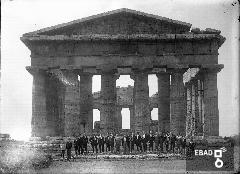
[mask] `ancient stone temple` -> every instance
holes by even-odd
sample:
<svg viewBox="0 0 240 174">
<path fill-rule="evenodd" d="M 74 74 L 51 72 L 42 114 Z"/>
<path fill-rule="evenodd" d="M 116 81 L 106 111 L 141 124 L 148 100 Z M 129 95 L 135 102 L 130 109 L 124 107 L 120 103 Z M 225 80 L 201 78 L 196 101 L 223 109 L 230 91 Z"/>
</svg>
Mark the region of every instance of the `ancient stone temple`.
<svg viewBox="0 0 240 174">
<path fill-rule="evenodd" d="M 97 106 L 100 111 L 100 129 L 102 133 L 120 131 L 119 120 L 119 112 L 116 91 L 116 81 L 120 75 L 130 75 L 134 82 L 130 111 L 131 115 L 130 121 L 131 131 L 150 131 L 150 121 L 151 103 L 149 99 L 148 74 L 156 74 L 158 78 L 158 93 L 154 107 L 158 107 L 158 131 L 170 131 L 176 134 L 190 135 L 203 134 L 207 136 L 217 136 L 219 132 L 219 124 L 217 78 L 217 74 L 223 67 L 218 61 L 218 50 L 226 39 L 220 35 L 220 31 L 212 29 L 191 29 L 191 24 L 133 10 L 125 9 L 120 9 L 47 28 L 25 34 L 20 38 L 31 51 L 31 65 L 26 68 L 33 75 L 32 103 L 32 136 L 76 136 L 84 132 L 91 133 L 93 129 L 93 110 L 94 106 L 92 92 L 92 75 L 101 75 L 101 100 Z"/>
</svg>

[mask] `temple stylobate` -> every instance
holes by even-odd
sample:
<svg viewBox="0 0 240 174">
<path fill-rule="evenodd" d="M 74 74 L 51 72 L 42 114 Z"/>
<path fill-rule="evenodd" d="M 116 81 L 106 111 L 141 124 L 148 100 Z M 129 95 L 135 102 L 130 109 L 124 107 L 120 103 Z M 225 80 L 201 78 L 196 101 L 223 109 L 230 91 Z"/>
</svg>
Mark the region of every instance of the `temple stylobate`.
<svg viewBox="0 0 240 174">
<path fill-rule="evenodd" d="M 116 81 L 120 75 L 130 75 L 134 82 L 130 123 L 131 132 L 150 131 L 151 115 L 151 103 L 149 97 L 148 74 L 156 74 L 158 79 L 158 93 L 156 106 L 158 110 L 158 131 L 170 131 L 175 134 L 192 135 L 201 132 L 206 136 L 219 136 L 219 124 L 217 78 L 217 74 L 223 67 L 218 61 L 218 50 L 226 38 L 220 35 L 220 31 L 208 28 L 204 30 L 196 29 L 191 29 L 191 24 L 129 9 L 120 9 L 47 28 L 25 34 L 20 38 L 31 51 L 31 65 L 26 68 L 33 75 L 32 102 L 32 136 L 77 136 L 84 132 L 89 133 L 93 132 L 93 114 L 92 75 L 101 75 L 101 99 L 97 106 L 100 111 L 100 131 L 104 133 L 121 131 L 119 124 L 119 114 L 116 91 Z"/>
</svg>

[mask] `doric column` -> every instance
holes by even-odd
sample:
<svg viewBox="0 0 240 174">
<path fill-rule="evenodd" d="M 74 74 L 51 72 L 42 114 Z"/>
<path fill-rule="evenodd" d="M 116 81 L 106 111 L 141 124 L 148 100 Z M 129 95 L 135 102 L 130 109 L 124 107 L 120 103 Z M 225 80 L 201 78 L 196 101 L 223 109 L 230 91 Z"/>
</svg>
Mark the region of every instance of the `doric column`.
<svg viewBox="0 0 240 174">
<path fill-rule="evenodd" d="M 76 72 L 72 70 L 65 70 L 63 72 L 65 79 L 65 88 L 64 107 L 64 113 L 65 121 L 64 128 L 65 136 L 77 136 L 79 135 L 81 131 L 80 122 L 80 118 L 79 95 L 79 87 L 78 76 Z"/>
<path fill-rule="evenodd" d="M 122 112 L 122 107 L 116 107 L 116 110 L 117 114 L 116 112 L 117 116 L 117 129 L 119 132 L 122 128 L 122 117 L 121 110 Z"/>
<path fill-rule="evenodd" d="M 132 107 L 129 108 L 130 112 L 130 128 L 133 133 L 135 128 L 135 126 L 134 128 L 135 122 L 135 108 L 134 110 L 135 106 L 135 78 L 134 74 L 131 74 L 130 77 L 133 81 L 134 80 L 133 94 L 132 97 Z"/>
<path fill-rule="evenodd" d="M 186 101 L 187 99 L 186 103 L 187 101 L 186 105 L 187 109 L 186 122 L 186 136 L 191 136 L 192 134 L 192 87 L 190 82 L 188 82 L 185 84 L 186 92 Z"/>
<path fill-rule="evenodd" d="M 113 72 L 103 72 L 102 76 L 101 77 L 101 91 L 102 105 L 100 115 L 100 128 L 103 134 L 104 133 L 111 132 L 115 132 L 117 129 L 117 124 L 116 105 L 116 82 L 117 76 L 113 74 L 115 73 Z"/>
<path fill-rule="evenodd" d="M 223 67 L 220 67 L 216 68 L 207 68 L 202 70 L 203 74 L 204 95 L 204 100 L 203 98 L 204 104 L 204 135 L 207 136 L 219 136 L 219 117 L 218 102 L 218 98 L 217 79 L 217 74 L 221 69 Z"/>
<path fill-rule="evenodd" d="M 176 135 L 179 134 L 185 135 L 186 128 L 185 124 L 186 116 L 186 102 L 184 85 L 183 80 L 183 74 L 186 70 L 187 69 L 182 69 L 178 68 L 180 69 L 172 69 L 171 79 L 170 98 L 171 109 L 170 124 L 170 131 L 174 134 Z"/>
<path fill-rule="evenodd" d="M 93 75 L 84 73 L 80 74 L 80 117 L 81 133 L 92 133 L 93 127 L 93 109 L 92 86 L 92 76 Z"/>
<path fill-rule="evenodd" d="M 194 115 L 195 117 L 194 116 L 195 120 L 195 135 L 199 135 L 200 132 L 199 132 L 201 125 L 200 125 L 199 110 L 199 92 L 198 83 L 198 79 L 193 79 L 194 93 L 195 93 L 194 97 L 195 97 L 194 101 L 195 101 L 194 109 L 195 113 Z"/>
<path fill-rule="evenodd" d="M 31 123 L 32 129 L 32 136 L 40 137 L 44 137 L 49 135 L 49 132 L 47 124 L 47 117 L 46 100 L 47 96 L 46 95 L 46 84 L 47 76 L 45 72 L 41 70 L 33 69 L 27 69 L 33 76 L 32 96 L 32 119 Z"/>
<path fill-rule="evenodd" d="M 192 125 L 191 131 L 192 129 L 192 136 L 194 136 L 196 132 L 196 98 L 195 94 L 196 95 L 195 91 L 195 87 L 196 87 L 194 82 L 192 80 L 191 82 L 191 95 L 192 101 L 191 99 L 192 103 L 191 102 L 192 106 L 192 114 L 191 112 L 192 118 L 192 123 L 191 127 Z"/>
<path fill-rule="evenodd" d="M 150 118 L 149 101 L 149 93 L 148 80 L 148 76 L 147 72 L 135 70 L 134 73 L 131 78 L 135 79 L 134 80 L 134 118 L 134 131 L 139 132 L 143 131 L 147 132 L 149 131 L 150 123 Z"/>
<path fill-rule="evenodd" d="M 203 86 L 202 79 L 198 79 L 198 106 L 199 110 L 198 108 L 199 114 L 198 114 L 199 116 L 199 127 L 198 131 L 202 136 L 203 130 Z"/>
<path fill-rule="evenodd" d="M 166 72 L 162 72 L 157 74 L 158 80 L 158 130 L 162 132 L 170 131 L 170 74 Z"/>
<path fill-rule="evenodd" d="M 133 106 L 129 108 L 130 112 L 130 126 L 131 132 L 133 130 L 134 126 L 134 106 Z"/>
</svg>

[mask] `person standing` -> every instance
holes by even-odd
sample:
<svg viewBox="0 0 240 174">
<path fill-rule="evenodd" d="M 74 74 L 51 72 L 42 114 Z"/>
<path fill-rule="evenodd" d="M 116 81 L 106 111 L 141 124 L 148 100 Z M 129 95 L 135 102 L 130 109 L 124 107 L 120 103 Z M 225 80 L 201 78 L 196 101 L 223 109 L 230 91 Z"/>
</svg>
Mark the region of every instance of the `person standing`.
<svg viewBox="0 0 240 174">
<path fill-rule="evenodd" d="M 170 151 L 172 151 L 172 153 L 175 153 L 175 149 L 176 137 L 174 134 L 170 132 Z"/>
<path fill-rule="evenodd" d="M 144 131 L 143 133 L 141 141 L 142 139 L 141 143 L 142 141 L 143 152 L 146 152 L 147 150 L 147 141 L 148 143 L 147 133 L 146 135 Z"/>
<path fill-rule="evenodd" d="M 84 154 L 84 150 L 87 155 L 88 153 L 88 149 L 87 148 L 88 142 L 88 138 L 84 132 L 82 139 L 82 146 L 83 152 Z"/>
<path fill-rule="evenodd" d="M 142 151 L 142 144 L 141 146 L 142 142 L 142 139 L 139 133 L 140 132 L 137 132 L 136 139 L 136 141 L 137 151 L 140 152 Z"/>
<path fill-rule="evenodd" d="M 105 137 L 106 148 L 106 152 L 109 152 L 111 150 L 110 141 L 110 136 L 108 134 L 106 138 Z"/>
<path fill-rule="evenodd" d="M 60 145 L 61 155 L 61 156 L 63 159 L 63 161 L 65 157 L 66 145 L 64 142 L 64 141 L 63 139 Z"/>
<path fill-rule="evenodd" d="M 183 152 L 181 152 L 184 156 L 186 153 L 186 137 L 182 136 L 181 139 L 181 151 Z"/>
<path fill-rule="evenodd" d="M 115 139 L 115 143 L 116 153 L 120 154 L 121 141 L 121 137 L 117 134 L 116 133 Z"/>
<path fill-rule="evenodd" d="M 98 138 L 98 143 L 99 141 L 98 145 L 99 143 L 99 149 L 100 153 L 104 152 L 104 145 L 105 141 L 104 143 L 104 137 L 100 134 Z"/>
<path fill-rule="evenodd" d="M 71 157 L 72 143 L 70 138 L 69 138 L 66 144 L 67 156 L 67 160 L 70 161 Z"/>
<path fill-rule="evenodd" d="M 182 138 L 179 134 L 177 137 L 176 135 L 176 143 L 177 153 L 180 154 L 182 150 L 181 148 L 182 142 L 181 143 L 182 139 Z"/>
<path fill-rule="evenodd" d="M 166 133 L 164 138 L 165 140 L 165 144 L 167 154 L 169 151 L 170 137 L 168 133 Z"/>
<path fill-rule="evenodd" d="M 92 149 L 92 150 L 94 154 L 94 136 L 92 135 L 89 139 Z"/>
<path fill-rule="evenodd" d="M 128 152 L 130 152 L 130 139 L 129 135 L 126 135 L 126 140 Z"/>
<path fill-rule="evenodd" d="M 149 138 L 149 151 L 153 152 L 153 145 L 155 137 L 154 136 L 152 133 L 152 131 L 150 131 Z"/>
<path fill-rule="evenodd" d="M 163 133 L 161 131 L 159 135 L 159 140 L 160 152 L 163 153 L 164 151 L 164 144 L 165 138 Z"/>
<path fill-rule="evenodd" d="M 132 133 L 129 139 L 130 145 L 130 153 L 132 153 L 134 151 L 134 147 L 136 138 L 134 134 L 135 133 Z"/>
<path fill-rule="evenodd" d="M 122 153 L 127 154 L 128 144 L 129 141 L 127 136 L 125 134 L 122 139 L 122 144 L 124 152 Z"/>
<path fill-rule="evenodd" d="M 97 136 L 95 134 L 93 137 L 93 145 L 96 153 L 98 153 L 98 142 L 99 144 Z"/>
<path fill-rule="evenodd" d="M 154 142 L 155 140 L 155 149 L 157 152 L 158 154 L 159 150 L 160 138 L 158 131 L 157 133 L 156 131 Z"/>
<path fill-rule="evenodd" d="M 114 150 L 115 138 L 111 132 L 110 137 L 110 144 L 111 152 L 112 154 Z"/>
<path fill-rule="evenodd" d="M 77 145 L 77 150 L 79 156 L 81 152 L 81 147 L 82 149 L 81 144 L 81 134 L 77 139 L 76 143 Z"/>
<path fill-rule="evenodd" d="M 75 138 L 73 144 L 74 144 L 75 156 L 78 156 L 78 151 L 77 138 Z"/>
</svg>

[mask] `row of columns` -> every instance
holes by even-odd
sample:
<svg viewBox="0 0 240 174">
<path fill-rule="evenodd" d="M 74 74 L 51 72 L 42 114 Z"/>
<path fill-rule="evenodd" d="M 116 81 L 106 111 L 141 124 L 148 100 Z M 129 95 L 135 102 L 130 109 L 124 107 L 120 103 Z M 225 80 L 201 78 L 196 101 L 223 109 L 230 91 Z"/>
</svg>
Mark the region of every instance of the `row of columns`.
<svg viewBox="0 0 240 174">
<path fill-rule="evenodd" d="M 200 72 L 196 77 L 192 79 L 186 84 L 187 104 L 186 127 L 186 134 L 190 136 L 198 135 L 211 136 L 219 136 L 219 120 L 218 101 L 217 78 L 218 69 L 205 69 Z"/>
<path fill-rule="evenodd" d="M 187 69 L 176 68 L 157 73 L 158 81 L 158 111 L 159 131 L 163 132 L 170 131 L 175 134 L 188 134 L 189 124 L 191 125 L 191 130 L 195 129 L 196 125 L 190 124 L 189 122 L 190 118 L 196 118 L 198 127 L 200 122 L 204 122 L 204 132 L 208 135 L 218 135 L 218 129 L 219 123 L 217 101 L 217 73 L 214 71 L 202 71 L 203 80 L 190 84 L 191 88 L 184 86 L 183 79 L 183 74 Z M 63 95 L 59 108 L 62 112 L 58 112 L 59 117 L 64 120 L 63 131 L 65 136 L 73 136 L 83 132 L 92 132 L 93 125 L 92 88 L 92 74 L 80 74 L 80 84 L 78 80 L 78 73 L 71 71 L 64 70 L 63 73 L 67 80 L 63 88 L 57 89 L 53 89 L 50 93 L 56 90 L 60 90 L 59 94 Z M 143 70 L 133 70 L 131 77 L 134 81 L 133 99 L 134 107 L 130 109 L 130 127 L 135 131 L 149 131 L 150 127 L 151 115 L 149 105 L 148 73 Z M 114 72 L 103 72 L 101 80 L 101 96 L 102 100 L 100 112 L 100 129 L 102 133 L 117 131 L 120 129 L 119 124 L 119 112 L 117 108 L 116 81 L 118 77 Z M 33 110 L 32 126 L 33 136 L 48 135 L 52 132 L 47 123 L 48 118 L 46 100 L 47 100 L 46 85 L 47 76 L 43 71 L 39 70 L 33 73 Z M 202 98 L 196 96 L 202 95 L 201 91 L 204 91 Z M 64 106 L 62 111 L 60 106 Z"/>
</svg>

